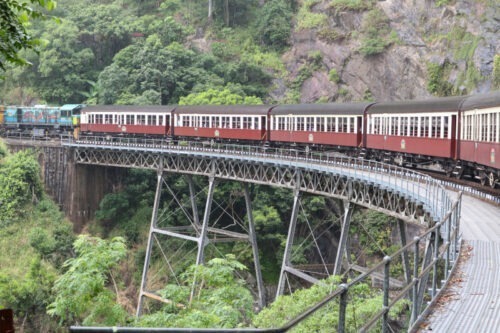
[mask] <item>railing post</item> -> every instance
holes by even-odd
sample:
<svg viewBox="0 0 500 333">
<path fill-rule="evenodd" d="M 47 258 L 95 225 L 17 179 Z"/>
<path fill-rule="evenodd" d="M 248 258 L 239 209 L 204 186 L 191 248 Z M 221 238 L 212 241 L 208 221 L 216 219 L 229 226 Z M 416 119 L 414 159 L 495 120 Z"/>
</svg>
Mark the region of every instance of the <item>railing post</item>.
<svg viewBox="0 0 500 333">
<path fill-rule="evenodd" d="M 420 240 L 419 236 L 414 238 L 415 243 L 414 254 L 413 281 L 414 279 L 415 283 L 413 287 L 413 302 L 411 315 L 410 326 L 412 326 L 416 321 L 417 320 L 419 311 L 418 298 L 419 280 L 418 276 L 419 248 Z"/>
<path fill-rule="evenodd" d="M 343 289 L 342 293 L 340 294 L 339 309 L 339 314 L 338 329 L 338 333 L 344 333 L 345 331 L 345 324 L 347 304 L 348 289 L 347 284 L 344 283 L 339 285 L 339 288 Z"/>
<path fill-rule="evenodd" d="M 391 257 L 389 256 L 385 256 L 383 260 L 385 264 L 384 268 L 383 297 L 383 307 L 385 311 L 383 315 L 382 332 L 384 333 L 388 333 L 389 331 L 389 323 L 388 325 L 389 317 L 389 293 L 390 285 L 389 281 L 390 277 L 390 267 Z"/>
<path fill-rule="evenodd" d="M 437 284 L 438 263 L 439 255 L 439 240 L 441 227 L 441 223 L 438 223 L 437 229 L 435 230 L 434 237 L 434 258 L 433 271 L 432 292 L 432 299 L 434 298 L 436 294 Z"/>
<path fill-rule="evenodd" d="M 446 251 L 445 268 L 444 275 L 446 281 L 448 279 L 449 271 L 450 254 L 451 248 L 451 232 L 452 220 L 455 218 L 456 212 L 455 210 L 451 210 L 452 214 L 449 217 L 446 222 L 447 228 Z"/>
</svg>

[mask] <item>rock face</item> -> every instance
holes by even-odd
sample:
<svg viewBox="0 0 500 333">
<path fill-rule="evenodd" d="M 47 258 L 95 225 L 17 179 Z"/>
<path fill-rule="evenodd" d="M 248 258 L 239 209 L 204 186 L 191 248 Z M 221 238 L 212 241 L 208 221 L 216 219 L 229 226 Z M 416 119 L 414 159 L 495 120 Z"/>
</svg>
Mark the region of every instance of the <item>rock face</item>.
<svg viewBox="0 0 500 333">
<path fill-rule="evenodd" d="M 492 90 L 493 56 L 500 54 L 500 10 L 497 0 L 475 1 L 471 0 L 449 1 L 440 1 L 445 5 L 437 6 L 436 1 L 424 0 L 393 0 L 377 1 L 371 10 L 378 10 L 381 16 L 385 15 L 394 40 L 388 43 L 380 54 L 366 55 L 359 51 L 366 33 L 370 10 L 357 11 L 351 10 L 338 11 L 329 6 L 330 1 L 323 0 L 310 8 L 313 13 L 325 13 L 328 17 L 327 26 L 293 32 L 291 40 L 292 48 L 283 56 L 292 80 L 299 74 L 300 66 L 307 65 L 307 59 L 313 52 L 321 54 L 322 59 L 320 69 L 315 66 L 311 76 L 303 81 L 300 93 L 300 102 L 309 103 L 319 101 L 403 100 L 425 98 L 434 95 L 427 86 L 431 80 L 428 69 L 431 63 L 437 65 L 444 71 L 438 79 L 451 87 L 450 94 L 465 94 Z M 324 38 L 324 30 L 334 34 L 337 38 L 333 41 Z M 278 100 L 283 98 L 283 89 L 279 89 L 271 95 Z M 329 76 L 330 70 L 336 70 L 339 79 L 333 82 Z M 387 40 L 388 36 L 381 36 Z"/>
</svg>

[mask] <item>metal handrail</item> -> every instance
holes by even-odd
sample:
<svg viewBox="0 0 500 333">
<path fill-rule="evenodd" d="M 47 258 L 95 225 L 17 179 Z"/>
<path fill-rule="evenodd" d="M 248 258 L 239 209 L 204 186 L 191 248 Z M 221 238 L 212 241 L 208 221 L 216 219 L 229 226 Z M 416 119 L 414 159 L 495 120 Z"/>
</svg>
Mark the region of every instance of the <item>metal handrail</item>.
<svg viewBox="0 0 500 333">
<path fill-rule="evenodd" d="M 443 286 L 438 289 L 438 277 L 439 271 L 437 265 L 440 260 L 445 260 L 444 280 L 446 284 L 451 273 L 455 268 L 460 251 L 459 228 L 461 191 L 457 200 L 452 200 L 440 182 L 427 175 L 403 168 L 374 161 L 361 160 L 336 154 L 254 146 L 201 142 L 124 138 L 98 137 L 88 137 L 78 140 L 63 138 L 63 145 L 72 146 L 88 146 L 103 149 L 151 150 L 156 153 L 173 152 L 180 154 L 208 154 L 234 158 L 242 156 L 258 159 L 286 161 L 294 165 L 306 165 L 312 168 L 321 168 L 338 169 L 345 175 L 356 178 L 364 178 L 396 189 L 404 190 L 422 203 L 433 215 L 435 224 L 431 226 L 420 236 L 408 243 L 373 267 L 346 283 L 342 284 L 320 302 L 310 308 L 299 316 L 280 328 L 260 329 L 253 328 L 239 329 L 217 329 L 165 328 L 159 329 L 115 327 L 111 328 L 81 327 L 71 326 L 70 332 L 235 332 L 285 332 L 336 298 L 340 297 L 339 322 L 338 331 L 344 333 L 348 291 L 351 287 L 363 281 L 373 273 L 383 268 L 384 273 L 382 309 L 370 319 L 360 331 L 365 332 L 382 319 L 382 332 L 388 332 L 388 315 L 391 308 L 411 291 L 412 311 L 409 332 L 415 329 L 429 308 L 436 300 Z M 414 248 L 413 278 L 404 285 L 401 291 L 390 299 L 389 290 L 390 266 L 391 260 Z M 431 302 L 421 312 L 418 294 L 421 280 L 432 271 Z M 419 252 L 420 242 L 427 238 L 434 240 L 432 259 L 426 266 L 419 269 Z M 440 247 L 438 241 L 441 236 L 445 239 L 445 245 Z"/>
</svg>

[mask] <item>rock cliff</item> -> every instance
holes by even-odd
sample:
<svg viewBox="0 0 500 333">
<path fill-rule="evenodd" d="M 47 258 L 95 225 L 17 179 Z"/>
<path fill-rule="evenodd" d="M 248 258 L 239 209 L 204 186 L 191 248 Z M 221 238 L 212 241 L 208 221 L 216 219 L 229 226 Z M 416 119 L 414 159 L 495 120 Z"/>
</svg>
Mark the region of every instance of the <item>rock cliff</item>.
<svg viewBox="0 0 500 333">
<path fill-rule="evenodd" d="M 290 74 L 289 81 L 301 80 L 296 96 L 303 103 L 322 101 L 403 100 L 429 97 L 433 95 L 454 95 L 488 91 L 493 89 L 492 79 L 495 55 L 500 56 L 500 2 L 493 0 L 432 1 L 428 0 L 387 0 L 374 2 L 370 8 L 360 9 L 342 8 L 331 4 L 338 1 L 307 1 L 309 14 L 327 18 L 316 26 L 305 29 L 295 26 L 292 34 L 291 47 L 283 57 Z M 283 92 L 284 82 L 277 80 L 273 98 L 286 101 L 291 92 Z M 305 68 L 310 70 L 305 76 Z"/>
</svg>

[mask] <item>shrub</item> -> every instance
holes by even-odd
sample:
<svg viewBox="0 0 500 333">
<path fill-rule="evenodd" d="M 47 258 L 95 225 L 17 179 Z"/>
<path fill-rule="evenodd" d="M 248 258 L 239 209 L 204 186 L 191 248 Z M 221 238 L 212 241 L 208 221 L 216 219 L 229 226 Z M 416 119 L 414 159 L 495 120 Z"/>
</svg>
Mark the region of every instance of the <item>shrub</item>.
<svg viewBox="0 0 500 333">
<path fill-rule="evenodd" d="M 257 36 L 259 37 L 263 44 L 279 49 L 283 48 L 289 44 L 289 39 L 291 31 L 290 24 L 292 13 L 290 6 L 283 0 L 272 0 L 267 2 L 262 8 L 260 18 L 257 23 Z"/>
<path fill-rule="evenodd" d="M 358 11 L 363 10 L 368 10 L 374 7 L 374 1 L 372 0 L 332 0 L 330 4 L 330 8 L 334 8 L 336 10 L 354 10 Z"/>
<path fill-rule="evenodd" d="M 378 9 L 374 9 L 365 15 L 362 25 L 362 35 L 361 46 L 358 51 L 363 55 L 368 56 L 375 55 L 383 52 L 387 46 L 394 42 L 397 36 L 390 28 L 388 19 L 384 12 Z"/>
<path fill-rule="evenodd" d="M 496 54 L 494 58 L 493 75 L 493 84 L 494 88 L 500 88 L 500 55 Z"/>
<path fill-rule="evenodd" d="M 326 14 L 322 13 L 314 13 L 309 10 L 306 6 L 302 6 L 299 10 L 297 17 L 297 31 L 308 29 L 320 28 L 324 27 L 327 23 L 328 18 Z"/>
<path fill-rule="evenodd" d="M 449 62 L 442 65 L 437 64 L 433 63 L 427 63 L 427 69 L 429 80 L 427 86 L 428 91 L 433 94 L 437 96 L 448 96 L 452 93 L 453 85 L 446 80 L 447 75 L 446 75 L 449 70 Z"/>
<path fill-rule="evenodd" d="M 340 77 L 336 69 L 334 68 L 332 68 L 329 72 L 329 79 L 331 82 L 338 83 L 340 82 Z"/>
</svg>

